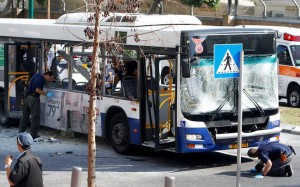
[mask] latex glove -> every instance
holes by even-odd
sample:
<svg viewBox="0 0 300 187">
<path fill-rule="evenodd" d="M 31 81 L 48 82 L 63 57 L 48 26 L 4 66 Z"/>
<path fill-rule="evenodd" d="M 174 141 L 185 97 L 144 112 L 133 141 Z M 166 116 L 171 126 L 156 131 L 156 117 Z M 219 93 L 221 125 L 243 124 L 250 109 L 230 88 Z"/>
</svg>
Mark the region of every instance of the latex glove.
<svg viewBox="0 0 300 187">
<path fill-rule="evenodd" d="M 258 171 L 254 168 L 252 168 L 251 167 L 250 172 L 256 172 Z"/>
<path fill-rule="evenodd" d="M 261 174 L 257 174 L 255 177 L 256 179 L 260 179 L 265 177 Z"/>
<path fill-rule="evenodd" d="M 47 97 L 52 97 L 54 94 L 52 92 L 48 92 L 47 95 Z"/>
</svg>

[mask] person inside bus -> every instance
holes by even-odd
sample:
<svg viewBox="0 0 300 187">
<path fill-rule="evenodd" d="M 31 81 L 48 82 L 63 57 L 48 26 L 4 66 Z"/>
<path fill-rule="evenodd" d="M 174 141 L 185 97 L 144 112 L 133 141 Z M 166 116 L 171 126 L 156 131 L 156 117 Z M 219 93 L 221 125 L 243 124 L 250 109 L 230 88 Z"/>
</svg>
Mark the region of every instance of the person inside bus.
<svg viewBox="0 0 300 187">
<path fill-rule="evenodd" d="M 23 64 L 23 71 L 25 72 L 29 72 L 29 78 L 30 78 L 34 75 L 35 71 L 35 60 L 34 56 L 31 55 L 33 55 L 31 50 L 28 48 L 31 46 L 25 45 L 21 45 L 21 52 Z"/>
<path fill-rule="evenodd" d="M 50 67 L 50 71 L 53 72 L 54 78 L 54 80 L 61 80 L 60 74 L 61 74 L 64 69 L 65 68 L 59 68 L 63 58 L 62 56 L 58 54 L 57 56 L 52 59 L 52 62 Z"/>
<path fill-rule="evenodd" d="M 136 98 L 136 91 L 137 85 L 133 83 L 136 82 L 137 75 L 138 75 L 137 70 L 137 62 L 135 61 L 126 61 L 124 62 L 124 66 L 120 65 L 120 62 L 114 61 L 113 62 L 114 71 L 115 73 L 114 78 L 112 83 L 113 87 L 112 89 L 114 90 L 117 86 L 120 81 L 121 81 L 121 83 L 122 87 L 126 86 L 125 91 L 128 90 L 129 87 L 135 88 L 135 91 L 132 93 L 130 93 L 130 96 L 126 95 L 124 91 L 124 88 L 122 88 L 124 93 L 125 97 Z M 126 82 L 124 85 L 123 82 L 126 81 Z M 126 77 L 125 79 L 123 78 Z M 133 80 L 128 80 L 131 79 Z M 132 83 L 129 83 L 130 82 Z"/>
<path fill-rule="evenodd" d="M 112 65 L 110 64 L 111 63 L 107 64 L 105 72 L 105 86 L 106 94 L 110 93 L 113 86 L 113 82 L 112 84 L 113 81 L 115 72 L 113 68 L 112 69 Z"/>
<path fill-rule="evenodd" d="M 137 62 L 135 61 L 127 61 L 125 64 L 125 68 L 126 72 L 124 76 L 121 81 L 123 92 L 123 93 L 126 98 L 135 99 L 137 98 L 137 75 L 138 77 Z"/>
<path fill-rule="evenodd" d="M 55 55 L 52 49 L 52 44 L 50 43 L 46 43 L 45 48 L 45 52 L 47 55 L 47 71 L 50 71 L 50 67 L 51 69 L 52 62 L 55 57 Z"/>
</svg>

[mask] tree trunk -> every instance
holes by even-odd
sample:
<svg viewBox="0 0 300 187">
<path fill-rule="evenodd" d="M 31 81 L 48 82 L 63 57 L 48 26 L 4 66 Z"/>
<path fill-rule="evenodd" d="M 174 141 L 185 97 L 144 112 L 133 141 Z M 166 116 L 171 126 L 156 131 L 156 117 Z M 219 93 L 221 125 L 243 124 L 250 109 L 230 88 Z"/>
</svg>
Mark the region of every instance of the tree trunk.
<svg viewBox="0 0 300 187">
<path fill-rule="evenodd" d="M 96 176 L 95 175 L 96 152 L 95 130 L 96 116 L 95 105 L 96 107 L 96 92 L 97 72 L 96 67 L 98 47 L 99 45 L 99 31 L 100 23 L 99 19 L 100 13 L 100 1 L 94 1 L 96 2 L 95 13 L 95 20 L 94 37 L 93 48 L 92 59 L 91 80 L 90 90 L 89 111 L 89 122 L 88 143 L 88 187 L 95 187 Z"/>
</svg>

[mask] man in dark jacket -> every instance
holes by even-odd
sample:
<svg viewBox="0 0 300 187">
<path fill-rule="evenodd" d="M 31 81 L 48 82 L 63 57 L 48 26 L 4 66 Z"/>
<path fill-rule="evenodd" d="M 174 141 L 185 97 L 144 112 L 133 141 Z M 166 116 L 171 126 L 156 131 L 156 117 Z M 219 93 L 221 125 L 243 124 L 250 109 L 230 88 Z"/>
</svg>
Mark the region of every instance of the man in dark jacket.
<svg viewBox="0 0 300 187">
<path fill-rule="evenodd" d="M 11 171 L 12 156 L 8 155 L 5 160 L 5 168 L 8 180 L 10 186 L 19 187 L 43 187 L 42 169 L 42 165 L 40 160 L 31 153 L 30 149 L 31 143 L 32 145 L 33 140 L 32 136 L 28 133 L 24 132 L 25 133 L 20 133 L 17 137 L 17 145 L 19 152 L 20 150 L 20 155 L 16 158 L 17 162 L 15 164 L 13 169 Z"/>
<path fill-rule="evenodd" d="M 253 172 L 261 172 L 261 174 L 256 175 L 255 179 L 256 178 L 262 178 L 267 175 L 274 176 L 285 176 L 289 177 L 293 175 L 293 172 L 292 167 L 290 163 L 295 152 L 292 146 L 285 145 L 280 143 L 271 142 L 266 144 L 261 145 L 258 149 L 252 148 L 248 150 L 248 156 L 251 157 L 260 159 L 260 162 L 255 166 L 256 167 L 250 170 Z"/>
</svg>

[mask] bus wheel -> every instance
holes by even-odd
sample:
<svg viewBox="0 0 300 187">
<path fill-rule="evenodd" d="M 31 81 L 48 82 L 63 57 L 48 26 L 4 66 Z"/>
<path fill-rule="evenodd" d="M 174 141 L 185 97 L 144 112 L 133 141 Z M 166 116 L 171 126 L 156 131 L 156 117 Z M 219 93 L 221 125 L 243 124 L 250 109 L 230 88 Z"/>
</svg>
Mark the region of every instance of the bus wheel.
<svg viewBox="0 0 300 187">
<path fill-rule="evenodd" d="M 168 85 L 170 81 L 170 78 L 169 69 L 167 69 L 163 70 L 163 72 L 161 74 L 161 84 Z"/>
<path fill-rule="evenodd" d="M 122 113 L 117 113 L 117 114 L 113 116 L 110 122 L 109 135 L 112 146 L 115 151 L 120 154 L 128 154 L 130 151 L 131 146 L 130 143 L 130 138 L 129 129 L 127 121 L 127 117 Z"/>
<path fill-rule="evenodd" d="M 291 87 L 288 91 L 287 102 L 288 106 L 295 107 L 300 107 L 300 90 L 298 86 L 295 86 Z"/>
</svg>

